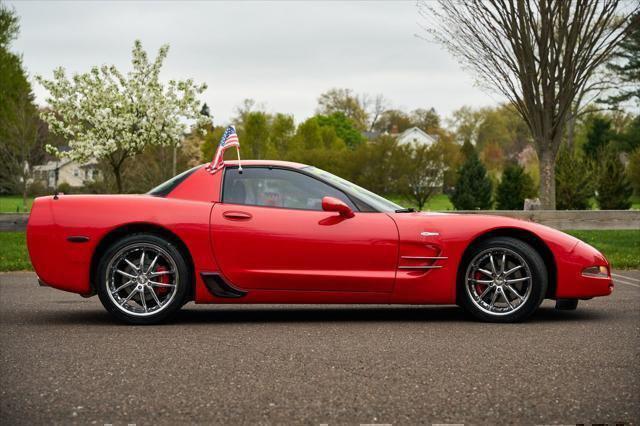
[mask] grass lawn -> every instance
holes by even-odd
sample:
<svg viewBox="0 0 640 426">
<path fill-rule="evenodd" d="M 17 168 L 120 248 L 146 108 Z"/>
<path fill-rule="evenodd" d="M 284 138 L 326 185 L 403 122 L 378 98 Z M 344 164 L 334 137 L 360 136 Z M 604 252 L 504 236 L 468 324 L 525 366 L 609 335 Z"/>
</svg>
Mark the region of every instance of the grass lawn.
<svg viewBox="0 0 640 426">
<path fill-rule="evenodd" d="M 640 230 L 577 230 L 573 231 L 564 231 L 586 242 L 601 251 L 611 263 L 613 268 L 626 269 L 640 267 Z"/>
<path fill-rule="evenodd" d="M 574 231 L 564 231 L 595 247 L 604 253 L 615 268 L 621 269 L 640 268 L 640 230 L 578 230 Z M 31 270 L 32 268 L 29 260 L 24 232 L 0 232 L 0 271 L 8 271 Z"/>
<path fill-rule="evenodd" d="M 443 194 L 437 194 L 432 197 L 429 200 L 425 205 L 422 210 L 427 211 L 438 211 L 453 210 L 454 208 L 447 195 Z M 413 208 L 418 210 L 414 202 L 398 196 L 389 196 L 388 199 L 393 202 L 407 208 Z"/>
<path fill-rule="evenodd" d="M 0 196 L 0 213 L 10 213 L 23 212 L 23 201 L 21 196 L 13 195 L 7 196 Z M 28 196 L 27 201 L 27 211 L 29 211 L 33 202 L 33 198 Z"/>
<path fill-rule="evenodd" d="M 31 270 L 32 268 L 29 258 L 26 245 L 26 237 L 25 232 L 0 232 L 0 271 L 12 271 Z"/>
</svg>

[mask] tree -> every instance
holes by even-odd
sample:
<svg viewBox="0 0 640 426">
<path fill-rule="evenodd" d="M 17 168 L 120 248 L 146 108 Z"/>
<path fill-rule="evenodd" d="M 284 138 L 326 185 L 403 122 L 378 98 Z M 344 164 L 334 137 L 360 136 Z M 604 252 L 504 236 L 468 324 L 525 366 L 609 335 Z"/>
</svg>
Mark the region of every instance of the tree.
<svg viewBox="0 0 640 426">
<path fill-rule="evenodd" d="M 444 159 L 444 152 L 438 144 L 434 144 L 430 146 L 422 144 L 414 144 L 401 147 L 401 154 L 404 160 L 403 174 L 406 181 L 402 192 L 408 199 L 413 200 L 420 211 L 426 203 L 435 193 L 439 191 L 443 183 L 443 172 L 445 168 Z"/>
<path fill-rule="evenodd" d="M 41 129 L 42 124 L 38 118 L 37 109 L 33 102 L 33 96 L 30 84 L 22 65 L 21 57 L 9 50 L 10 44 L 17 36 L 19 30 L 18 19 L 14 12 L 0 3 L 0 142 L 0 156 L 2 163 L 0 170 L 0 192 L 20 193 L 23 198 L 23 210 L 26 210 L 26 200 L 33 166 L 44 158 L 43 145 L 47 133 Z"/>
<path fill-rule="evenodd" d="M 472 0 L 462 3 L 439 0 L 437 6 L 424 0 L 420 4 L 420 13 L 430 21 L 427 31 L 453 54 L 467 67 L 474 71 L 480 84 L 505 96 L 519 112 L 530 129 L 540 162 L 540 197 L 543 209 L 554 209 L 556 205 L 554 165 L 572 105 L 578 92 L 587 82 L 595 70 L 607 60 L 611 53 L 626 36 L 625 29 L 630 23 L 629 12 L 620 18 L 619 0 L 588 1 L 584 0 L 522 0 L 515 2 L 504 2 L 500 0 Z M 633 5 L 632 12 L 639 6 Z"/>
<path fill-rule="evenodd" d="M 618 48 L 612 54 L 610 60 L 607 64 L 607 68 L 616 78 L 616 93 L 604 100 L 605 103 L 618 107 L 622 104 L 635 100 L 636 106 L 640 106 L 640 12 L 632 16 L 627 30 L 628 36 L 620 43 Z"/>
<path fill-rule="evenodd" d="M 337 136 L 341 138 L 349 148 L 355 148 L 365 140 L 360 131 L 355 126 L 353 122 L 342 112 L 336 112 L 327 116 L 319 115 L 317 118 L 318 124 L 322 127 L 331 127 L 335 129 Z"/>
<path fill-rule="evenodd" d="M 613 133 L 610 120 L 603 117 L 594 117 L 590 124 L 587 134 L 587 140 L 583 147 L 584 152 L 590 159 L 595 160 L 602 150 L 606 146 L 612 141 Z M 613 149 L 613 144 L 609 146 Z"/>
<path fill-rule="evenodd" d="M 619 158 L 619 154 L 614 150 L 604 148 L 602 162 L 598 167 L 597 188 L 597 192 L 596 199 L 601 210 L 625 210 L 631 207 L 630 197 L 634 193 L 625 173 L 625 169 Z"/>
<path fill-rule="evenodd" d="M 593 184 L 594 178 L 591 164 L 582 156 L 577 154 L 574 150 L 565 145 L 560 149 L 555 168 L 555 175 L 557 195 L 557 208 L 560 210 L 582 210 L 590 208 L 590 200 L 593 195 L 594 189 Z"/>
<path fill-rule="evenodd" d="M 498 209 L 503 210 L 522 210 L 524 206 L 524 199 L 534 196 L 534 184 L 532 178 L 525 172 L 524 168 L 516 163 L 510 163 L 504 170 L 501 181 L 497 188 L 496 200 Z"/>
<path fill-rule="evenodd" d="M 436 134 L 440 129 L 440 118 L 435 109 L 433 108 L 425 109 L 419 108 L 412 111 L 410 116 L 413 125 L 421 129 L 429 134 Z"/>
<path fill-rule="evenodd" d="M 384 132 L 391 133 L 394 129 L 401 132 L 413 126 L 413 124 L 410 117 L 403 111 L 395 109 L 388 109 L 382 113 L 380 117 L 375 123 L 374 130 L 382 133 Z"/>
<path fill-rule="evenodd" d="M 52 110 L 42 114 L 42 118 L 50 125 L 53 132 L 67 138 L 70 150 L 62 151 L 48 145 L 48 150 L 55 155 L 82 162 L 92 158 L 103 159 L 108 163 L 116 181 L 117 190 L 122 193 L 124 189 L 122 178 L 123 166 L 126 160 L 142 152 L 150 146 L 174 146 L 179 143 L 187 127 L 185 120 L 196 120 L 204 124 L 209 118 L 201 114 L 201 105 L 197 98 L 206 88 L 205 84 L 197 85 L 190 79 L 182 81 L 170 80 L 166 88 L 158 77 L 169 49 L 168 45 L 162 46 L 155 60 L 150 63 L 140 41 L 136 41 L 132 53 L 132 70 L 126 76 L 114 66 L 93 67 L 88 73 L 74 75 L 70 80 L 62 68 L 55 69 L 52 81 L 38 75 L 37 79 L 49 93 L 47 100 Z"/>
<path fill-rule="evenodd" d="M 341 112 L 354 123 L 355 127 L 361 131 L 368 129 L 367 123 L 368 117 L 365 102 L 365 97 L 354 94 L 351 89 L 339 89 L 335 88 L 321 94 L 318 100 L 317 114 L 322 115 L 330 115 L 336 112 Z"/>
<path fill-rule="evenodd" d="M 640 146 L 630 155 L 629 160 L 628 168 L 627 172 L 629 180 L 633 188 L 636 195 L 640 195 Z"/>
<path fill-rule="evenodd" d="M 467 158 L 459 170 L 455 188 L 451 197 L 451 201 L 456 209 L 461 210 L 490 209 L 492 206 L 492 185 L 491 181 L 487 175 L 487 170 L 481 162 L 475 150 L 469 150 Z"/>
</svg>

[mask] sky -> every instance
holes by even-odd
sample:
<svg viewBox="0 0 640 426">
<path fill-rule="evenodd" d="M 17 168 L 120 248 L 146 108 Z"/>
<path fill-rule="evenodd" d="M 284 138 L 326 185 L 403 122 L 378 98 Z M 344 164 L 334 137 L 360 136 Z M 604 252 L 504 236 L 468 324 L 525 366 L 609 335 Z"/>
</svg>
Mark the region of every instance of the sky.
<svg viewBox="0 0 640 426">
<path fill-rule="evenodd" d="M 130 69 L 131 50 L 134 40 L 140 39 L 152 58 L 162 44 L 170 44 L 170 51 L 161 75 L 163 80 L 192 78 L 209 86 L 201 98 L 209 105 L 216 124 L 226 124 L 235 114 L 235 108 L 246 98 L 253 98 L 268 111 L 294 114 L 297 123 L 314 114 L 320 93 L 334 87 L 349 88 L 359 93 L 383 94 L 393 107 L 407 110 L 433 107 L 444 117 L 463 105 L 478 106 L 496 105 L 502 98 L 477 88 L 471 76 L 440 46 L 417 37 L 422 31 L 415 1 L 336 2 L 332 1 L 295 2 L 283 1 L 188 2 L 184 1 L 140 2 L 26 2 L 8 1 L 20 17 L 20 34 L 12 49 L 22 54 L 25 67 L 31 76 L 38 74 L 50 79 L 53 69 L 62 66 L 70 73 L 87 72 L 92 65 L 113 64 L 125 72 Z M 38 103 L 45 104 L 46 91 L 34 81 L 34 92 Z"/>
</svg>

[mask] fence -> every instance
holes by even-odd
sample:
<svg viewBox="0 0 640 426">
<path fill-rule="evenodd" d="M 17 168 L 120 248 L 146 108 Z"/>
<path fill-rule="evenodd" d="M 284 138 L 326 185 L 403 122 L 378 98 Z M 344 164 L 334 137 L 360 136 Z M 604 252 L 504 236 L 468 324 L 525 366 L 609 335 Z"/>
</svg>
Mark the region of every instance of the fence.
<svg viewBox="0 0 640 426">
<path fill-rule="evenodd" d="M 548 210 L 514 211 L 495 210 L 483 211 L 456 211 L 447 213 L 499 215 L 536 222 L 558 229 L 584 230 L 589 229 L 640 229 L 640 210 L 614 210 L 558 211 Z M 15 231 L 24 231 L 27 223 L 28 214 L 1 213 L 0 218 L 0 232 Z"/>
</svg>

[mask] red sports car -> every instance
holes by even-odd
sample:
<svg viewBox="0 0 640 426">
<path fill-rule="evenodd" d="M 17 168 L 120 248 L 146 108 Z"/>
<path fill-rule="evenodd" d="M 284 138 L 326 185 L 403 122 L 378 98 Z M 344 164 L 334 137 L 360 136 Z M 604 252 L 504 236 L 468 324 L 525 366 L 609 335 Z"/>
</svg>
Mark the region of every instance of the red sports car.
<svg viewBox="0 0 640 426">
<path fill-rule="evenodd" d="M 480 320 L 510 323 L 528 318 L 546 298 L 555 299 L 558 308 L 575 309 L 578 300 L 611 294 L 613 286 L 606 258 L 594 248 L 562 232 L 537 224 L 504 217 L 414 212 L 323 170 L 302 164 L 273 161 L 247 161 L 241 171 L 233 161 L 214 174 L 201 166 L 188 170 L 143 195 L 57 195 L 35 199 L 26 231 L 30 258 L 42 284 L 88 297 L 97 294 L 105 308 L 117 319 L 134 324 L 156 323 L 169 317 L 189 301 L 200 303 L 410 304 L 458 304 Z"/>
</svg>

